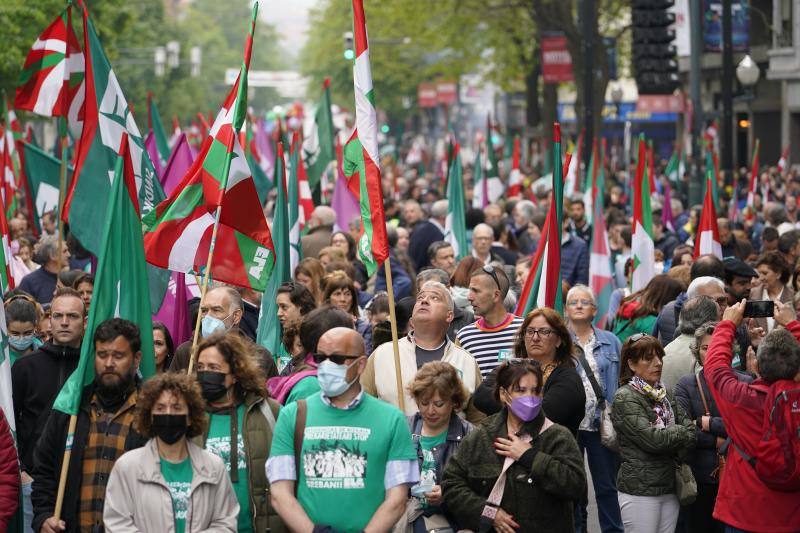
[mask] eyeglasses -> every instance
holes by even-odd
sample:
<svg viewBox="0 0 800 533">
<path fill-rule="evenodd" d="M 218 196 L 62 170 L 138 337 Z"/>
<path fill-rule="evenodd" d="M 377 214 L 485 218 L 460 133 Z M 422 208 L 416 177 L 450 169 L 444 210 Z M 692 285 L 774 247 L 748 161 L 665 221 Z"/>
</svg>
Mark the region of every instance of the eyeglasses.
<svg viewBox="0 0 800 533">
<path fill-rule="evenodd" d="M 483 265 L 483 271 L 487 274 L 492 277 L 498 288 L 498 289 L 502 291 L 502 288 L 498 277 L 495 271 L 495 267 L 492 265 Z"/>
<path fill-rule="evenodd" d="M 575 300 L 569 300 L 566 304 L 570 307 L 575 307 L 579 304 L 585 307 L 587 307 L 594 306 L 594 302 L 588 299 L 577 299 Z"/>
<path fill-rule="evenodd" d="M 358 359 L 361 355 L 341 354 L 331 354 L 313 353 L 311 355 L 313 359 L 316 364 L 320 364 L 326 360 L 329 360 L 335 364 L 340 365 L 345 364 L 347 360 L 354 359 Z"/>
<path fill-rule="evenodd" d="M 551 328 L 527 328 L 525 331 L 525 335 L 529 337 L 533 337 L 533 336 L 538 334 L 540 338 L 548 338 L 555 331 Z"/>
</svg>

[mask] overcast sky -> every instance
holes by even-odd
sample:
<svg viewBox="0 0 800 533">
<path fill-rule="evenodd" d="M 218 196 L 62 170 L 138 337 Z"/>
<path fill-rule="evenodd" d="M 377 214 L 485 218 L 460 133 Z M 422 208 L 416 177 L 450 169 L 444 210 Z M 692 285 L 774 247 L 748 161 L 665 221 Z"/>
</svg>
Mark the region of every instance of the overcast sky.
<svg viewBox="0 0 800 533">
<path fill-rule="evenodd" d="M 317 3 L 317 0 L 272 0 L 265 3 L 265 9 L 261 12 L 264 18 L 275 26 L 282 39 L 282 46 L 295 58 L 306 39 L 308 9 Z"/>
</svg>

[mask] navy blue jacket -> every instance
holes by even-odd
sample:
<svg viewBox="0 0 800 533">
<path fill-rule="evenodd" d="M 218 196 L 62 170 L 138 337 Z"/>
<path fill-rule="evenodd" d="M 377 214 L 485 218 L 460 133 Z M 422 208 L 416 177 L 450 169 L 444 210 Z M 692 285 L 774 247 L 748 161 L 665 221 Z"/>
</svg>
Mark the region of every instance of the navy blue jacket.
<svg viewBox="0 0 800 533">
<path fill-rule="evenodd" d="M 39 304 L 51 303 L 56 288 L 57 280 L 56 274 L 49 272 L 42 267 L 26 275 L 21 281 L 18 288 L 30 294 Z"/>
<path fill-rule="evenodd" d="M 428 248 L 433 242 L 444 240 L 444 235 L 438 227 L 429 221 L 421 221 L 416 224 L 411 233 L 408 254 L 414 262 L 418 273 L 424 267 L 429 265 Z"/>
<path fill-rule="evenodd" d="M 569 240 L 561 245 L 561 268 L 562 278 L 571 286 L 578 284 L 588 285 L 589 281 L 589 251 L 586 242 L 574 235 L 570 235 Z"/>
</svg>

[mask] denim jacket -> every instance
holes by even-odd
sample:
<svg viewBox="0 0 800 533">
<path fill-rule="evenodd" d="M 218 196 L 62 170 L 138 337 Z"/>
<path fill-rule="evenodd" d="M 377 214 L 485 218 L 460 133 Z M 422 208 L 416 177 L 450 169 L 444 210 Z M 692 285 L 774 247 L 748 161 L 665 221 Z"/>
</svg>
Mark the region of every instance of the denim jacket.
<svg viewBox="0 0 800 533">
<path fill-rule="evenodd" d="M 596 341 L 594 346 L 593 353 L 600 375 L 595 377 L 598 382 L 603 388 L 606 401 L 609 405 L 613 402 L 613 398 L 618 386 L 619 373 L 620 369 L 620 360 L 621 342 L 615 335 L 608 331 L 601 330 L 593 326 L 593 329 Z M 578 364 L 577 369 L 580 374 L 584 375 L 584 370 L 582 365 Z M 575 332 L 570 332 L 574 342 L 576 339 Z"/>
</svg>

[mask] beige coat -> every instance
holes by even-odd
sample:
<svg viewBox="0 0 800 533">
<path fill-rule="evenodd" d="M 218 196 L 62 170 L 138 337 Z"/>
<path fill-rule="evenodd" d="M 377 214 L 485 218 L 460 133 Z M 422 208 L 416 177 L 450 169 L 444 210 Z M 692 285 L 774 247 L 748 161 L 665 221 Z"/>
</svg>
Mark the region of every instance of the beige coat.
<svg viewBox="0 0 800 533">
<path fill-rule="evenodd" d="M 174 518 L 171 495 L 160 470 L 160 458 L 154 437 L 144 447 L 127 452 L 118 459 L 113 468 L 107 486 L 103 517 L 106 533 L 158 532 L 163 533 L 174 533 Z M 191 442 L 187 442 L 193 473 L 185 533 L 210 532 L 220 533 L 236 532 L 239 506 L 222 459 L 200 448 Z"/>
<path fill-rule="evenodd" d="M 368 359 L 366 368 L 361 377 L 361 384 L 366 392 L 399 408 L 393 345 L 390 341 L 378 347 Z M 468 392 L 472 394 L 482 381 L 480 370 L 473 356 L 447 339 L 442 361 L 450 364 L 456 368 L 457 372 Z M 408 417 L 417 413 L 418 409 L 414 399 L 409 395 L 407 388 L 413 380 L 417 371 L 415 345 L 412 334 L 399 340 L 400 365 L 405 398 L 404 413 Z"/>
</svg>

